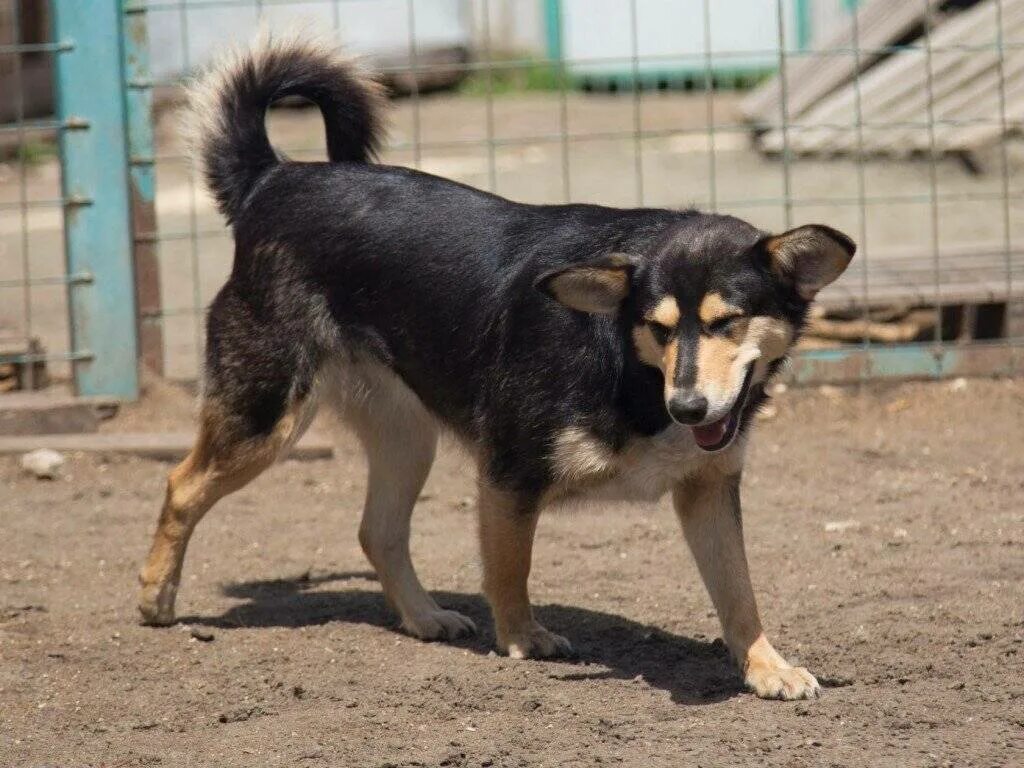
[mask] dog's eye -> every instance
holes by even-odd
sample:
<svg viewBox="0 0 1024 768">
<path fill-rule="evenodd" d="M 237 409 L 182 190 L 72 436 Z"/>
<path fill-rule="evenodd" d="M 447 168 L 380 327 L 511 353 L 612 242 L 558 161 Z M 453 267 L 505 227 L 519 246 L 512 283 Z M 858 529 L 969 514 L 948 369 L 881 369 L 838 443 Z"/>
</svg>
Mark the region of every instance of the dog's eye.
<svg viewBox="0 0 1024 768">
<path fill-rule="evenodd" d="M 735 328 L 739 321 L 743 319 L 742 316 L 730 316 L 713 321 L 707 325 L 707 332 L 712 335 L 727 335 Z"/>
<path fill-rule="evenodd" d="M 647 323 L 651 332 L 658 344 L 663 345 L 667 344 L 673 332 L 673 329 L 656 321 L 651 321 Z"/>
</svg>

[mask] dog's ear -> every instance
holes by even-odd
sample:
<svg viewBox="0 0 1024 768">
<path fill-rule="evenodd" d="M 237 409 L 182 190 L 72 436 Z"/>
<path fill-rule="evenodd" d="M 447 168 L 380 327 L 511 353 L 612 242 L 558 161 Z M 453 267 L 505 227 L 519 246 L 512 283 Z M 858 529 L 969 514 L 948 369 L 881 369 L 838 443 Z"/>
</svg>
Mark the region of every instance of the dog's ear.
<svg viewBox="0 0 1024 768">
<path fill-rule="evenodd" d="M 572 309 L 593 314 L 614 314 L 629 292 L 634 263 L 627 254 L 613 253 L 595 259 L 544 273 L 535 281 L 534 286 L 560 303 Z"/>
<path fill-rule="evenodd" d="M 843 233 L 823 225 L 805 225 L 765 239 L 764 245 L 773 270 L 784 279 L 792 282 L 799 295 L 807 301 L 813 300 L 819 291 L 839 277 L 846 269 L 856 250 L 856 244 Z"/>
</svg>

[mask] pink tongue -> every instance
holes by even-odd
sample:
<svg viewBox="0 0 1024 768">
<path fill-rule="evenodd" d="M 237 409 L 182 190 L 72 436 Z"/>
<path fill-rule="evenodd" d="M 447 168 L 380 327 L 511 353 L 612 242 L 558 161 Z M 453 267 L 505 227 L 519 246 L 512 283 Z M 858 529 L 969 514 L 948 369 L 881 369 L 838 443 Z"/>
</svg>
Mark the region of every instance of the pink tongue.
<svg viewBox="0 0 1024 768">
<path fill-rule="evenodd" d="M 710 425 L 691 427 L 695 439 L 699 446 L 706 448 L 712 447 L 721 442 L 725 435 L 729 425 L 730 415 L 728 415 Z"/>
</svg>

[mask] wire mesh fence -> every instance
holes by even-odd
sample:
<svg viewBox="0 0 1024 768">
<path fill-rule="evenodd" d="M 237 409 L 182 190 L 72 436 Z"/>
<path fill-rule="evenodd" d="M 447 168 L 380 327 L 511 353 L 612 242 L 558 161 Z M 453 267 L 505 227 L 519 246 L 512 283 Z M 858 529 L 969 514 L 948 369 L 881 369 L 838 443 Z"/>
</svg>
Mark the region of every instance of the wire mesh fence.
<svg viewBox="0 0 1024 768">
<path fill-rule="evenodd" d="M 83 276 L 67 274 L 63 258 L 62 233 L 64 203 L 51 140 L 65 127 L 52 118 L 50 78 L 54 57 L 61 55 L 68 47 L 52 39 L 47 14 L 42 6 L 21 6 L 13 0 L 0 0 L 0 391 L 18 388 L 33 389 L 46 384 L 46 362 L 61 371 L 77 352 L 71 347 L 66 304 L 66 286 Z"/>
<path fill-rule="evenodd" d="M 823 295 L 792 374 L 802 380 L 1015 372 L 1020 369 L 1021 315 L 1021 151 L 1015 137 L 1024 118 L 1024 0 L 867 0 L 456 0 L 124 0 L 122 10 L 135 32 L 146 31 L 148 61 L 135 59 L 119 86 L 131 95 L 128 122 L 147 123 L 154 103 L 153 134 L 130 148 L 133 172 L 155 174 L 155 208 L 134 221 L 142 355 L 147 364 L 173 378 L 195 378 L 202 354 L 204 309 L 231 268 L 231 239 L 189 163 L 177 129 L 183 84 L 227 44 L 247 41 L 262 22 L 272 31 L 302 22 L 359 52 L 393 89 L 390 139 L 381 161 L 423 169 L 529 203 L 589 202 L 621 206 L 692 206 L 738 215 L 769 231 L 815 220 L 845 230 L 859 242 L 859 256 L 845 277 Z M 281 108 L 268 117 L 273 142 L 296 160 L 324 157 L 320 116 L 308 108 Z M 16 233 L 33 231 L 16 194 L 0 220 Z M 149 252 L 152 262 L 139 271 L 139 249 Z M 31 179 L 24 162 L 9 165 Z M 22 324 L 35 324 L 27 304 Z"/>
</svg>

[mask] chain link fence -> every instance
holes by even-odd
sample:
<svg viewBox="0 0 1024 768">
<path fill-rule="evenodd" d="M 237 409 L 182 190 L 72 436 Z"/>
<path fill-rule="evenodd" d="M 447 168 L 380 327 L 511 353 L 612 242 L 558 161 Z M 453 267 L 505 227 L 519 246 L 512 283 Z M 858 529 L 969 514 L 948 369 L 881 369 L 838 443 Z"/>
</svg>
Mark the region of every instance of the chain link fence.
<svg viewBox="0 0 1024 768">
<path fill-rule="evenodd" d="M 1021 316 L 1021 145 L 1017 138 L 1024 115 L 1024 0 L 716 0 L 120 0 L 120 32 L 126 52 L 119 87 L 125 100 L 139 355 L 146 366 L 175 379 L 195 379 L 202 355 L 204 310 L 231 266 L 231 240 L 185 154 L 178 129 L 183 84 L 227 44 L 247 42 L 262 22 L 273 30 L 304 22 L 320 33 L 333 34 L 377 71 L 393 90 L 390 139 L 381 162 L 408 165 L 531 203 L 590 202 L 621 206 L 694 206 L 738 215 L 769 231 L 807 222 L 827 223 L 853 235 L 861 249 L 848 274 L 824 294 L 790 374 L 799 381 L 854 380 L 881 377 L 1011 374 L 1020 370 L 1024 321 Z M 46 359 L 58 374 L 75 358 L 73 312 L 54 297 L 37 307 L 34 292 L 66 293 L 75 279 L 60 255 L 61 194 L 43 182 L 59 175 L 55 157 L 33 166 L 33 131 L 66 131 L 68 124 L 24 112 L 24 71 L 1 133 L 9 139 L 0 212 L 2 248 L 0 287 L 6 294 L 0 321 L 25 348 L 0 360 Z M 323 130 L 315 110 L 289 104 L 273 110 L 268 120 L 273 141 L 295 160 L 323 158 Z M 60 56 L 61 42 L 28 42 L 18 30 L 0 43 L 0 60 L 23 68 L 30 55 Z M 8 16 L 24 26 L 27 6 L 8 1 Z M 58 221 L 42 235 L 45 215 Z"/>
</svg>

